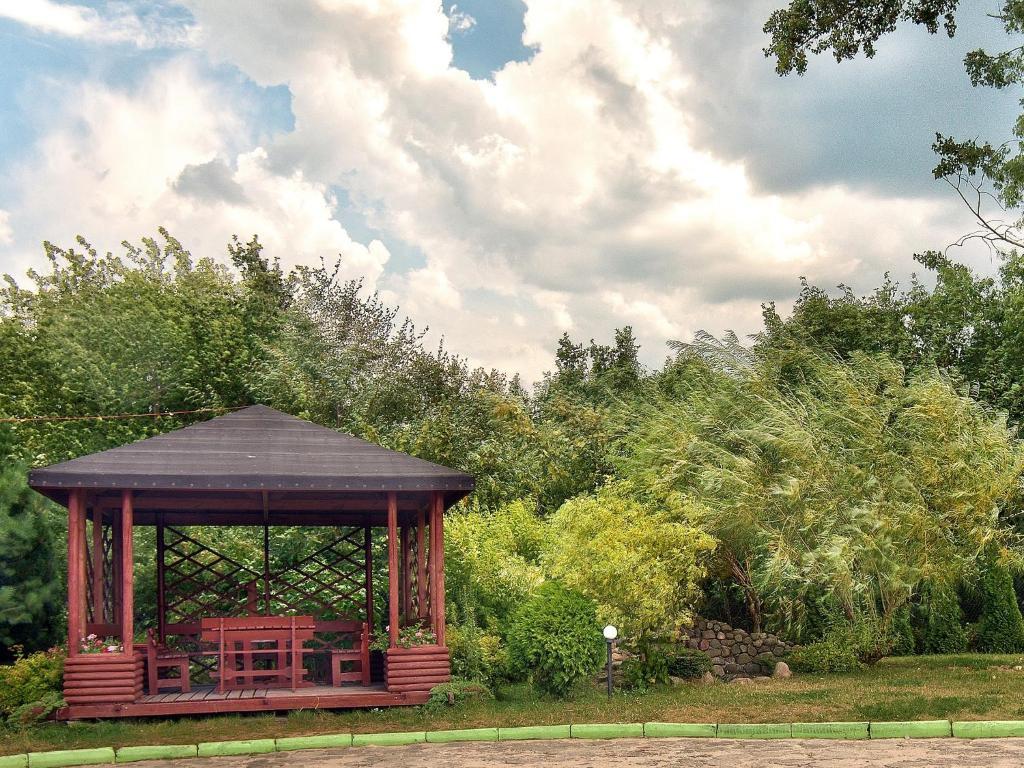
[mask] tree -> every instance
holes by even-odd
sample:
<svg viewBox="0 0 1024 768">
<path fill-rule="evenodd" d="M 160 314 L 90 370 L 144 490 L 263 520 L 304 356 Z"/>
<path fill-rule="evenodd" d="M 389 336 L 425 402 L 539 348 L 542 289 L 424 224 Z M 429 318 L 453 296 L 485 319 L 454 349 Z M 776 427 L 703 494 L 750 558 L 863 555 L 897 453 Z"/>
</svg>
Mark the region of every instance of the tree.
<svg viewBox="0 0 1024 768">
<path fill-rule="evenodd" d="M 982 610 L 977 629 L 976 646 L 978 651 L 994 653 L 1015 653 L 1024 651 L 1024 622 L 1015 595 L 1012 578 L 999 547 L 991 543 L 986 549 L 984 557 L 980 563 Z"/>
<path fill-rule="evenodd" d="M 763 622 L 800 640 L 810 639 L 828 623 L 815 619 L 816 611 L 848 622 L 880 615 L 885 624 L 908 599 L 920 581 L 942 574 L 968 572 L 984 544 L 993 537 L 1013 541 L 1012 533 L 998 525 L 999 508 L 1013 495 L 1024 464 L 1024 451 L 1003 421 L 958 392 L 935 369 L 907 378 L 903 367 L 884 356 L 855 353 L 846 361 L 797 347 L 754 354 L 732 341 L 692 345 L 688 352 L 704 364 L 692 370 L 678 396 L 638 408 L 620 467 L 623 476 L 668 498 L 679 494 L 681 520 L 710 534 L 719 542 L 717 553 L 733 580 L 743 589 L 755 632 Z"/>
<path fill-rule="evenodd" d="M 693 618 L 693 610 L 701 595 L 700 587 L 715 542 L 710 536 L 670 515 L 663 501 L 642 497 L 628 484 L 620 483 L 603 487 L 596 494 L 577 497 L 563 504 L 550 520 L 546 561 L 551 575 L 597 602 L 599 620 L 619 626 L 630 640 L 639 643 L 677 631 Z"/>
<path fill-rule="evenodd" d="M 963 618 L 956 591 L 940 582 L 926 586 L 924 593 L 923 609 L 925 614 L 925 622 L 922 645 L 923 652 L 929 654 L 951 654 L 962 653 L 967 650 L 968 638 L 963 625 Z"/>
<path fill-rule="evenodd" d="M 862 52 L 869 58 L 874 56 L 876 43 L 903 21 L 924 26 L 932 35 L 942 30 L 951 38 L 956 32 L 955 14 L 960 0 L 792 0 L 787 7 L 773 12 L 763 27 L 772 39 L 764 54 L 775 59 L 778 74 L 805 73 L 811 55 L 830 51 L 838 62 L 853 58 Z M 933 148 L 939 159 L 933 172 L 936 179 L 944 179 L 974 216 L 979 228 L 963 236 L 956 245 L 976 237 L 999 250 L 1024 246 L 1024 218 L 1006 222 L 984 208 L 989 198 L 1005 209 L 1019 209 L 1024 198 L 1024 115 L 1004 139 L 989 143 L 973 139 L 962 141 L 937 133 Z M 964 67 L 973 85 L 1004 89 L 1024 84 L 1024 45 L 998 52 L 972 51 L 965 56 Z M 999 14 L 987 14 L 1001 23 L 1008 36 L 1024 32 L 1024 4 L 1017 0 L 1003 0 Z"/>
<path fill-rule="evenodd" d="M 46 649 L 59 640 L 64 589 L 55 559 L 55 529 L 58 517 L 47 513 L 44 499 L 26 486 L 27 468 L 19 463 L 6 463 L 0 474 L 0 660 L 10 660 L 14 654 L 12 648 L 16 645 L 26 652 Z"/>
</svg>

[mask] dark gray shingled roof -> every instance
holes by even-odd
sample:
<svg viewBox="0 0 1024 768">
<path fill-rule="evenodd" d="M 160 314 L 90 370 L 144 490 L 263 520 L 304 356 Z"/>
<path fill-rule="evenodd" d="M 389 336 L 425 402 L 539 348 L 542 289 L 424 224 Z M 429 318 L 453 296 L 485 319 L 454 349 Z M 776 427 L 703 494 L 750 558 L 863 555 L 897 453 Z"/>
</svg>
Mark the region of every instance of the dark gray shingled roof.
<svg viewBox="0 0 1024 768">
<path fill-rule="evenodd" d="M 75 488 L 109 488 L 225 490 L 411 491 L 434 490 L 449 491 L 457 498 L 474 489 L 474 479 L 470 475 L 373 444 L 258 404 L 162 435 L 31 471 L 29 477 L 29 486 L 42 491 Z"/>
</svg>

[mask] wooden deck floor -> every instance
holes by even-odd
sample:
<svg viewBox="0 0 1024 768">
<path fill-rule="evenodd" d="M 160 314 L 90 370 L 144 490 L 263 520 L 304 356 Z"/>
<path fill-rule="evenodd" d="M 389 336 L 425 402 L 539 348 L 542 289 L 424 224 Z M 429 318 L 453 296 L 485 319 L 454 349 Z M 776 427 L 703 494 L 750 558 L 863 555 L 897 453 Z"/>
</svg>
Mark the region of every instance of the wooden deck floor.
<svg viewBox="0 0 1024 768">
<path fill-rule="evenodd" d="M 388 692 L 382 684 L 368 686 L 350 686 L 336 687 L 315 685 L 297 689 L 257 688 L 220 692 L 210 685 L 194 686 L 190 693 L 171 692 L 141 696 L 137 702 L 122 704 L 71 705 L 60 711 L 59 718 L 68 720 L 119 717 L 172 716 L 180 715 L 313 709 L 334 709 L 413 705 L 425 703 L 428 694 Z"/>
</svg>

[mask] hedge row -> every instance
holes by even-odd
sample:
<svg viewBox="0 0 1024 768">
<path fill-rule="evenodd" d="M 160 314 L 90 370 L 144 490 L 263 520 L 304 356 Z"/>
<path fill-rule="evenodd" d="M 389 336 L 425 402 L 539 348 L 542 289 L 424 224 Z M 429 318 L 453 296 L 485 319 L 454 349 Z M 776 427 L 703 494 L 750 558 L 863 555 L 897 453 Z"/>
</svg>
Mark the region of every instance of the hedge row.
<svg viewBox="0 0 1024 768">
<path fill-rule="evenodd" d="M 196 745 L 133 746 L 67 750 L 0 756 L 0 768 L 49 768 L 135 762 L 145 760 L 234 755 L 246 755 L 305 749 L 325 749 L 359 746 L 389 746 L 419 743 L 440 743 L 464 741 L 498 741 L 577 738 L 586 739 L 679 737 L 697 738 L 706 737 L 752 739 L 843 739 L 1020 737 L 1024 736 L 1024 721 L 937 721 L 762 724 L 693 724 L 679 723 L 585 724 L 363 734 L 337 734 L 200 743 Z"/>
</svg>

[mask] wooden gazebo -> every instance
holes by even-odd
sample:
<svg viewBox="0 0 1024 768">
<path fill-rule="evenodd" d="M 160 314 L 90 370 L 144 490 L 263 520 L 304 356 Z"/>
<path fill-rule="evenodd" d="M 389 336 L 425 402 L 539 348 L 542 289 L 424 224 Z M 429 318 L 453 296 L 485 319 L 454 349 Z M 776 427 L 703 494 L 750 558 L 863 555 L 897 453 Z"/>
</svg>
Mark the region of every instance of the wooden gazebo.
<svg viewBox="0 0 1024 768">
<path fill-rule="evenodd" d="M 253 406 L 153 438 L 31 471 L 30 486 L 68 508 L 68 647 L 62 716 L 69 719 L 313 708 L 372 707 L 424 703 L 431 687 L 449 679 L 450 665 L 445 639 L 443 514 L 474 488 L 471 476 L 328 429 L 263 406 Z M 138 625 L 134 596 L 135 530 L 142 525 L 154 529 L 156 607 L 149 627 Z M 249 526 L 254 555 L 246 559 L 227 552 L 218 534 L 225 526 Z M 374 602 L 374 533 L 386 528 L 387 590 Z M 293 551 L 275 561 L 270 541 L 276 526 L 289 527 Z M 388 650 L 370 657 L 370 636 L 386 627 Z M 90 635 L 114 645 L 114 652 L 88 653 Z M 295 529 L 309 527 L 308 536 L 297 536 Z"/>
</svg>

